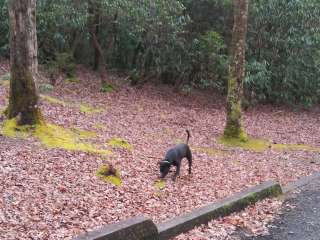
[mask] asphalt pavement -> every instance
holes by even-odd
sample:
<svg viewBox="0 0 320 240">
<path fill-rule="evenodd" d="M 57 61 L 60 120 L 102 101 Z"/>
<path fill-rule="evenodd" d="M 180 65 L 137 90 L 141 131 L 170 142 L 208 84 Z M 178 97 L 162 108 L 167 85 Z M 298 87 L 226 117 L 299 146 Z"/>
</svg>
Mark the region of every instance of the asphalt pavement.
<svg viewBox="0 0 320 240">
<path fill-rule="evenodd" d="M 298 190 L 288 194 L 287 198 L 283 206 L 283 214 L 269 225 L 270 235 L 257 237 L 245 237 L 239 233 L 240 240 L 320 240 L 320 177 L 307 184 L 299 188 Z"/>
</svg>

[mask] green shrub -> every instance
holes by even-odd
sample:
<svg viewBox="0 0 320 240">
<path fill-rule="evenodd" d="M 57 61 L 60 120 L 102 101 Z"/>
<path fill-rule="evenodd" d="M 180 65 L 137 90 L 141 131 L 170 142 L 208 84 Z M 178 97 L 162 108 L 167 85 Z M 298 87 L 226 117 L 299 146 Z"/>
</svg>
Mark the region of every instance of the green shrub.
<svg viewBox="0 0 320 240">
<path fill-rule="evenodd" d="M 304 1 L 292 0 L 270 0 L 268 1 L 256 1 L 252 2 L 251 7 L 250 21 L 248 39 L 248 65 L 249 74 L 246 81 L 246 87 L 255 92 L 258 99 L 274 102 L 283 102 L 293 104 L 302 104 L 309 106 L 319 101 L 320 81 L 320 64 L 319 60 L 320 38 L 320 2 L 316 0 L 308 0 Z"/>
<path fill-rule="evenodd" d="M 57 53 L 54 59 L 50 61 L 46 64 L 46 68 L 47 72 L 51 75 L 54 75 L 61 72 L 65 74 L 67 78 L 73 78 L 75 77 L 75 73 L 76 65 L 75 61 L 71 53 Z"/>
<path fill-rule="evenodd" d="M 106 93 L 114 91 L 114 88 L 112 84 L 108 83 L 103 83 L 101 87 L 100 91 Z"/>
<path fill-rule="evenodd" d="M 226 91 L 226 79 L 228 67 L 228 55 L 232 33 L 233 13 L 231 0 L 141 0 L 137 1 L 121 0 L 95 0 L 99 7 L 98 41 L 101 45 L 108 69 L 117 69 L 131 73 L 129 79 L 133 85 L 139 85 L 147 81 L 158 81 L 178 87 L 188 86 L 192 87 L 209 88 L 213 87 L 222 91 Z M 250 2 L 250 10 L 247 47 L 247 76 L 245 80 L 245 95 L 248 102 L 269 102 L 311 105 L 320 101 L 320 2 L 316 0 L 257 0 Z M 69 79 L 75 77 L 75 63 L 93 64 L 95 56 L 87 26 L 88 14 L 87 1 L 52 0 L 37 0 L 37 24 L 39 55 L 39 63 L 46 64 L 50 77 L 62 71 Z M 9 34 L 7 4 L 7 0 L 0 0 L 0 56 L 9 56 Z M 101 91 L 110 91 L 108 87 Z"/>
</svg>

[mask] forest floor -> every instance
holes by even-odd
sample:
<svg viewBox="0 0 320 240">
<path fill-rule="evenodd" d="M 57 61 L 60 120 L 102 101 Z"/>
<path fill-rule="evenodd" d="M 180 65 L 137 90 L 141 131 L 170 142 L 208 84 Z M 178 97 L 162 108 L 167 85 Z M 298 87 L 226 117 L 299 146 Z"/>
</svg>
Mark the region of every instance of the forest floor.
<svg viewBox="0 0 320 240">
<path fill-rule="evenodd" d="M 116 89 L 108 93 L 100 92 L 100 83 L 96 74 L 80 66 L 76 74 L 79 81 L 59 81 L 53 91 L 41 96 L 41 109 L 47 123 L 55 124 L 88 135 L 84 141 L 100 149 L 112 151 L 112 155 L 82 151 L 70 151 L 59 148 L 50 148 L 43 145 L 35 136 L 12 138 L 0 134 L 0 236 L 5 240 L 22 239 L 69 239 L 83 232 L 141 214 L 151 218 L 156 222 L 164 221 L 195 208 L 228 196 L 252 186 L 268 180 L 276 180 L 285 185 L 301 177 L 320 170 L 320 107 L 315 107 L 309 110 L 292 110 L 285 107 L 262 105 L 250 108 L 245 112 L 243 121 L 247 132 L 251 137 L 270 140 L 270 147 L 263 149 L 245 149 L 237 147 L 226 147 L 218 142 L 224 127 L 225 118 L 224 107 L 224 97 L 207 91 L 195 91 L 187 95 L 173 93 L 170 88 L 160 85 L 156 86 L 146 85 L 140 89 L 130 87 L 118 77 L 108 76 Z M 186 128 L 191 131 L 190 145 L 194 156 L 192 176 L 187 173 L 187 161 L 183 162 L 180 176 L 175 183 L 171 181 L 171 172 L 163 184 L 157 184 L 159 169 L 157 162 L 161 160 L 168 148 L 186 139 Z M 248 215 L 259 216 L 252 220 L 252 233 L 258 233 L 261 227 L 256 224 L 258 220 L 269 219 L 279 204 L 278 200 L 267 200 L 239 215 L 219 220 L 235 226 L 240 223 L 248 222 Z M 102 180 L 96 174 L 97 169 L 106 162 L 112 162 L 121 173 L 122 185 L 118 187 Z M 0 80 L 0 108 L 4 109 L 8 100 L 8 81 Z M 116 138 L 131 145 L 124 146 L 110 144 L 110 140 Z M 8 66 L 3 63 L 0 67 L 0 79 L 8 70 Z M 200 236 L 196 237 L 185 235 L 179 239 L 211 239 Z M 220 237 L 229 233 L 229 230 L 215 229 Z"/>
</svg>

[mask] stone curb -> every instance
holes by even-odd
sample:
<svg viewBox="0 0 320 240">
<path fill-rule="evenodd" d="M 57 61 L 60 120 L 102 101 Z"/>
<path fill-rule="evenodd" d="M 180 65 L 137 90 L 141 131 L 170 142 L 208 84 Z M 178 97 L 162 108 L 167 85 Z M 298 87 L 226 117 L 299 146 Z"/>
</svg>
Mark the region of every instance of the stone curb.
<svg viewBox="0 0 320 240">
<path fill-rule="evenodd" d="M 283 188 L 283 193 L 286 194 L 295 190 L 305 185 L 306 185 L 312 181 L 316 179 L 320 178 L 320 171 L 309 176 L 303 177 L 296 181 L 284 187 Z"/>
<path fill-rule="evenodd" d="M 280 185 L 274 181 L 269 181 L 256 186 L 227 198 L 216 203 L 213 203 L 203 207 L 197 209 L 187 214 L 179 216 L 173 219 L 163 223 L 157 225 L 160 237 L 158 238 L 161 240 L 166 240 L 185 232 L 190 230 L 197 226 L 208 223 L 210 221 L 216 218 L 225 216 L 237 211 L 243 210 L 245 208 L 249 205 L 255 203 L 260 200 L 270 197 L 274 197 L 282 194 L 282 190 Z"/>
<path fill-rule="evenodd" d="M 156 225 L 149 219 L 142 216 L 141 217 L 137 217 L 104 227 L 73 238 L 73 240 L 152 240 L 166 240 L 192 229 L 197 226 L 208 223 L 210 221 L 216 218 L 225 216 L 237 211 L 243 210 L 245 208 L 249 205 L 255 203 L 260 200 L 271 197 L 275 197 L 283 193 L 281 187 L 276 181 L 269 181 L 259 185 L 238 193 L 225 199 L 194 210 L 192 212 L 182 215 L 160 224 Z"/>
<path fill-rule="evenodd" d="M 142 216 L 139 216 L 134 218 L 119 222 L 119 223 L 112 224 L 102 228 L 86 233 L 77 237 L 73 238 L 73 240 L 132 240 L 157 240 L 159 235 L 156 225 L 149 219 Z"/>
</svg>

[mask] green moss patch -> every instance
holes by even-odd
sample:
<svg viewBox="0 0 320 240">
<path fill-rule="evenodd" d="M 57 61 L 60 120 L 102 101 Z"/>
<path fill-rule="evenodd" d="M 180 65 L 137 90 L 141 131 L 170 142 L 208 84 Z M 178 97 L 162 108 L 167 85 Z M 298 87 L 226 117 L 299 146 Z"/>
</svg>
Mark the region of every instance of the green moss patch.
<svg viewBox="0 0 320 240">
<path fill-rule="evenodd" d="M 311 151 L 320 152 L 320 148 L 308 145 L 302 144 L 273 144 L 272 143 L 271 148 L 279 151 Z"/>
<path fill-rule="evenodd" d="M 28 131 L 33 127 L 29 126 L 18 126 L 17 124 L 17 120 L 15 119 L 9 119 L 11 120 L 7 120 L 3 123 L 2 132 L 3 135 L 12 138 L 25 138 L 29 136 Z"/>
<path fill-rule="evenodd" d="M 8 120 L 4 122 L 2 129 L 2 134 L 8 137 L 12 137 L 10 138 L 16 137 L 17 133 L 18 133 L 17 128 L 16 130 L 17 124 L 16 119 L 10 119 L 12 120 Z"/>
<path fill-rule="evenodd" d="M 80 104 L 80 111 L 87 114 L 91 114 L 103 112 L 103 109 L 99 108 L 94 108 L 90 106 L 84 104 Z"/>
<path fill-rule="evenodd" d="M 100 89 L 101 92 L 108 93 L 114 91 L 115 89 L 113 85 L 109 83 L 104 83 Z"/>
<path fill-rule="evenodd" d="M 96 129 L 104 129 L 102 130 L 106 129 L 105 125 L 101 124 L 96 124 L 92 126 Z"/>
<path fill-rule="evenodd" d="M 2 130 L 3 135 L 10 137 L 26 137 L 30 135 L 35 137 L 45 146 L 49 148 L 58 148 L 73 151 L 77 151 L 107 155 L 113 153 L 109 150 L 101 149 L 96 146 L 89 143 L 82 142 L 81 139 L 85 137 L 88 137 L 89 133 L 87 132 L 83 132 L 77 133 L 73 131 L 56 125 L 50 124 L 40 124 L 33 126 L 18 126 L 15 119 L 11 119 L 4 122 Z M 90 138 L 92 135 L 90 132 Z"/>
<path fill-rule="evenodd" d="M 154 187 L 158 190 L 163 190 L 166 186 L 166 182 L 162 180 L 157 180 L 156 182 L 155 180 Z"/>
<path fill-rule="evenodd" d="M 269 148 L 270 147 L 270 143 L 268 140 L 260 139 L 248 138 L 247 141 L 242 141 L 241 139 L 235 138 L 231 138 L 221 137 L 218 139 L 218 143 L 221 144 L 222 144 L 228 147 L 239 147 L 247 150 L 258 151 L 263 151 Z"/>
<path fill-rule="evenodd" d="M 111 151 L 103 149 L 99 149 L 98 147 L 88 143 L 81 142 L 81 139 L 78 134 L 75 133 L 70 130 L 62 128 L 62 127 L 51 124 L 45 124 L 41 125 L 37 125 L 34 134 L 35 138 L 36 137 L 46 146 L 50 148 L 60 148 L 73 151 L 80 151 L 84 152 L 102 154 L 107 154 L 105 155 L 111 154 Z"/>
<path fill-rule="evenodd" d="M 272 144 L 269 140 L 248 138 L 248 141 L 244 142 L 238 139 L 221 137 L 220 139 L 219 137 L 218 143 L 222 144 L 229 147 L 239 147 L 247 150 L 256 151 L 264 151 L 268 149 L 269 148 L 280 151 L 313 151 L 320 152 L 320 148 L 308 145 L 302 144 Z"/>
<path fill-rule="evenodd" d="M 107 143 L 107 145 L 111 146 L 111 147 L 124 149 L 129 150 L 131 151 L 133 148 L 131 144 L 127 141 L 124 139 L 119 138 L 115 137 L 113 138 L 111 138 Z"/>
<path fill-rule="evenodd" d="M 116 186 L 119 187 L 122 185 L 121 174 L 120 176 L 120 171 L 114 168 L 110 165 L 109 164 L 105 164 L 105 165 L 100 166 L 96 173 L 97 176 L 104 181 L 107 182 L 111 183 Z"/>
<path fill-rule="evenodd" d="M 77 134 L 80 138 L 85 139 L 93 138 L 97 137 L 97 133 L 92 131 L 84 130 L 83 129 L 73 128 L 72 131 Z"/>
<path fill-rule="evenodd" d="M 193 147 L 191 148 L 198 152 L 202 152 L 208 155 L 209 156 L 218 156 L 216 155 L 220 156 L 225 155 L 227 151 L 215 148 L 203 147 Z"/>
<path fill-rule="evenodd" d="M 78 78 L 74 77 L 68 77 L 70 78 L 67 78 L 66 77 L 65 82 L 70 83 L 80 83 L 80 80 Z"/>
<path fill-rule="evenodd" d="M 49 103 L 57 105 L 65 106 L 63 107 L 68 106 L 77 107 L 77 105 L 72 103 L 65 102 L 59 99 L 46 95 L 40 94 L 41 98 Z M 91 114 L 103 112 L 104 109 L 99 108 L 95 108 L 85 104 L 80 104 L 79 107 L 80 111 L 87 114 Z"/>
<path fill-rule="evenodd" d="M 53 97 L 46 95 L 42 95 L 41 93 L 40 97 L 41 95 L 41 98 L 49 103 L 58 105 L 65 106 L 67 105 L 67 103 L 63 101 Z"/>
</svg>

